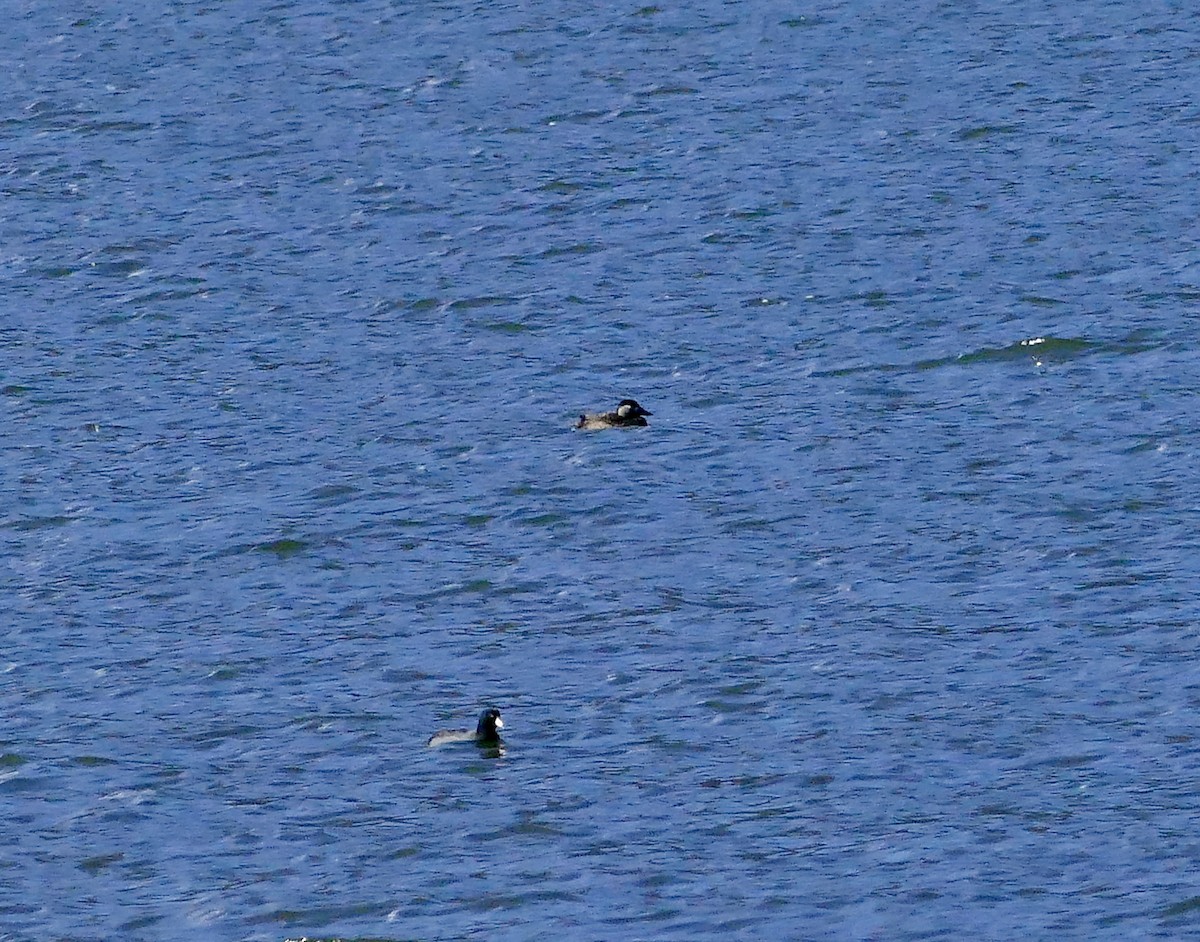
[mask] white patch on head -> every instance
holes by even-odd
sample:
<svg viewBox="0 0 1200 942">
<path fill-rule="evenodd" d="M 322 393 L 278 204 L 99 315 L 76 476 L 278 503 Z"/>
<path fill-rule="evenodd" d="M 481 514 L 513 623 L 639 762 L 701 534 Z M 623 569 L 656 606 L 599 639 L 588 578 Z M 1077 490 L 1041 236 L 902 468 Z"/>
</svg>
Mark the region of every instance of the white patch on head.
<svg viewBox="0 0 1200 942">
<path fill-rule="evenodd" d="M 502 729 L 504 726 L 503 720 L 498 716 L 495 720 L 495 729 Z"/>
<path fill-rule="evenodd" d="M 620 405 L 617 411 L 617 415 L 621 418 L 626 418 L 629 414 L 632 407 L 628 405 Z"/>
</svg>

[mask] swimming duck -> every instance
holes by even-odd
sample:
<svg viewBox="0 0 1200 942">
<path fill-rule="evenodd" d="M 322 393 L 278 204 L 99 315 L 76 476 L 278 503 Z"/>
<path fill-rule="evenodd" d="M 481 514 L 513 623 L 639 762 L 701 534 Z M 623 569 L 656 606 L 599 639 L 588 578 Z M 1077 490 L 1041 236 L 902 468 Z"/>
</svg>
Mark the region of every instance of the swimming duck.
<svg viewBox="0 0 1200 942">
<path fill-rule="evenodd" d="M 449 743 L 470 742 L 480 746 L 494 748 L 500 746 L 501 742 L 498 732 L 504 725 L 499 709 L 489 708 L 480 715 L 477 726 L 474 732 L 464 729 L 439 731 L 430 738 L 427 745 L 433 747 Z"/>
<path fill-rule="evenodd" d="M 645 417 L 653 414 L 639 405 L 634 399 L 623 399 L 614 411 L 606 413 L 592 414 L 581 414 L 578 423 L 573 427 L 577 429 L 592 430 L 627 427 L 644 427 L 648 425 Z"/>
</svg>

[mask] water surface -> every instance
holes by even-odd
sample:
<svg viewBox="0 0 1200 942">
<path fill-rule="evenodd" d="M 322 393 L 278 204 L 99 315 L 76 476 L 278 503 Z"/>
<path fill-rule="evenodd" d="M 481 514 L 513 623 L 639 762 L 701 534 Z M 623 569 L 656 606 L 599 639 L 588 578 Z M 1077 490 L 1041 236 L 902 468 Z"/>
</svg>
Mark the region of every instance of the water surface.
<svg viewBox="0 0 1200 942">
<path fill-rule="evenodd" d="M 1195 402 L 1197 27 L 1180 4 L 939 4 L 708 2 L 687 5 L 292 3 L 21 9 L 1 38 L 0 429 L 2 705 L 0 938 L 762 939 L 1171 939 L 1198 935 L 1196 881 L 1197 428 Z M 434 728 L 469 724 L 486 703 L 505 710 L 504 756 L 423 746 Z M 570 431 L 575 416 L 628 396 L 655 412 L 650 429 L 590 436 Z"/>
</svg>

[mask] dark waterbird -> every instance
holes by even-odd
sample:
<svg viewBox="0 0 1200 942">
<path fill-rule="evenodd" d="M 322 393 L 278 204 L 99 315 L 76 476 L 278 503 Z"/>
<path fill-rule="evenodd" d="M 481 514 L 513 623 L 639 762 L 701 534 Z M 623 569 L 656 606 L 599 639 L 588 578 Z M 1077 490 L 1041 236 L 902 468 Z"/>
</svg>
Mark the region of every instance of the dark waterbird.
<svg viewBox="0 0 1200 942">
<path fill-rule="evenodd" d="M 587 414 L 581 414 L 579 420 L 575 426 L 576 429 L 593 430 L 628 427 L 644 427 L 648 425 L 645 417 L 653 415 L 633 399 L 623 399 L 614 411 L 605 413 Z"/>
<path fill-rule="evenodd" d="M 480 715 L 476 729 L 472 731 L 464 729 L 438 731 L 429 740 L 427 746 L 433 747 L 451 743 L 469 742 L 484 747 L 498 747 L 501 743 L 498 731 L 503 728 L 504 724 L 499 710 L 495 708 L 488 708 Z"/>
</svg>

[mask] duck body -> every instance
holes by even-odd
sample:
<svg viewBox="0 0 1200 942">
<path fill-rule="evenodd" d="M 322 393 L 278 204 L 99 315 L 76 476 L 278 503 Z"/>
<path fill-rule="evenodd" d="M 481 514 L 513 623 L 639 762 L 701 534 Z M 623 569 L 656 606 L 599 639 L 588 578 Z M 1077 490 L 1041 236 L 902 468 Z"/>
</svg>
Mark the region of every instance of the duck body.
<svg viewBox="0 0 1200 942">
<path fill-rule="evenodd" d="M 646 417 L 652 415 L 633 399 L 625 399 L 620 402 L 615 410 L 606 413 L 588 414 L 581 414 L 579 420 L 573 428 L 585 430 L 598 430 L 629 427 L 647 427 Z"/>
<path fill-rule="evenodd" d="M 480 715 L 476 729 L 472 731 L 464 729 L 442 730 L 434 734 L 427 743 L 429 748 L 451 743 L 473 743 L 483 747 L 494 748 L 499 746 L 501 742 L 498 731 L 503 728 L 504 724 L 499 710 L 495 708 L 488 708 Z"/>
</svg>

